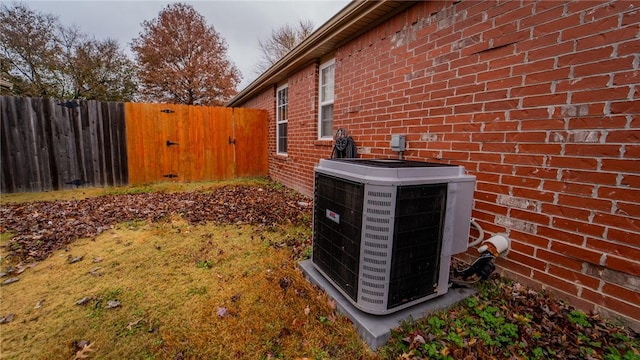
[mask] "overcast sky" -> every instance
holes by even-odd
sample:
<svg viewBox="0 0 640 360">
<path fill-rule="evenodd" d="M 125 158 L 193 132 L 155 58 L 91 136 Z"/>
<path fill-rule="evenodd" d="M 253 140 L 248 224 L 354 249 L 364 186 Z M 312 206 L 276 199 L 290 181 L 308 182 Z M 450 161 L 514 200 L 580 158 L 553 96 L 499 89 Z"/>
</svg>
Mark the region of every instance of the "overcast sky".
<svg viewBox="0 0 640 360">
<path fill-rule="evenodd" d="M 258 40 L 270 36 L 271 30 L 286 24 L 295 24 L 300 19 L 312 20 L 316 29 L 347 5 L 350 0 L 299 0 L 293 1 L 255 0 L 211 0 L 209 1 L 182 1 L 192 5 L 225 40 L 228 46 L 228 56 L 241 72 L 243 77 L 238 89 L 241 90 L 257 77 L 255 67 L 259 59 Z M 22 0 L 33 10 L 58 16 L 62 24 L 67 26 L 75 24 L 84 32 L 98 39 L 114 38 L 120 42 L 121 47 L 130 53 L 130 43 L 142 31 L 141 22 L 156 18 L 161 10 L 168 4 L 176 1 L 58 1 L 52 0 L 44 1 Z M 6 5 L 12 2 L 2 0 Z"/>
</svg>

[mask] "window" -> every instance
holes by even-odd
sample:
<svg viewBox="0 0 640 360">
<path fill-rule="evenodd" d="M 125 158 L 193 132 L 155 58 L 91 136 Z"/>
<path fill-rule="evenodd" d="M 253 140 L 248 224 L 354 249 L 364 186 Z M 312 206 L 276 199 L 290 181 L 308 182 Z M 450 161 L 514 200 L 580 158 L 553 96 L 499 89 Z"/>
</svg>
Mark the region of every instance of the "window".
<svg viewBox="0 0 640 360">
<path fill-rule="evenodd" d="M 288 113 L 288 86 L 284 85 L 277 89 L 276 106 L 276 134 L 277 154 L 287 154 Z"/>
<path fill-rule="evenodd" d="M 321 65 L 319 69 L 319 111 L 318 136 L 320 139 L 333 137 L 333 118 L 334 96 L 335 59 Z"/>
</svg>

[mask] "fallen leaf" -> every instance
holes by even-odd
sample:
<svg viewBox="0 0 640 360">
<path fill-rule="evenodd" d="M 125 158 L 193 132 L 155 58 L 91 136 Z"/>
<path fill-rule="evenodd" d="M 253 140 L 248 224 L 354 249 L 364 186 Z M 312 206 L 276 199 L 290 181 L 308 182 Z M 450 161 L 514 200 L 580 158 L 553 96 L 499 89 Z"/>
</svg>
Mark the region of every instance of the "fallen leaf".
<svg viewBox="0 0 640 360">
<path fill-rule="evenodd" d="M 217 315 L 220 317 L 225 317 L 228 313 L 227 309 L 223 307 L 219 307 L 217 311 Z"/>
<path fill-rule="evenodd" d="M 93 276 L 101 276 L 104 274 L 100 272 L 97 272 L 103 268 L 100 267 L 97 267 L 90 269 L 89 272 L 87 272 Z"/>
<path fill-rule="evenodd" d="M 307 305 L 304 310 L 304 314 L 307 315 L 309 315 L 311 311 L 310 307 L 311 306 Z"/>
<path fill-rule="evenodd" d="M 0 324 L 6 324 L 12 322 L 14 319 L 15 315 L 11 313 L 12 314 L 9 314 L 5 317 L 0 317 Z"/>
<path fill-rule="evenodd" d="M 44 299 L 40 299 L 36 304 L 34 307 L 34 309 L 38 309 L 42 307 L 43 302 L 45 301 Z"/>
<path fill-rule="evenodd" d="M 333 299 L 329 299 L 327 303 L 328 303 L 329 307 L 333 310 L 335 310 L 337 305 L 337 304 L 336 300 Z"/>
<path fill-rule="evenodd" d="M 84 344 L 82 347 L 82 349 L 77 351 L 75 355 L 74 360 L 80 359 L 84 359 L 88 358 L 89 354 L 87 353 L 94 351 L 91 347 L 94 344 L 92 343 L 88 344 Z"/>
<path fill-rule="evenodd" d="M 83 256 L 72 257 L 70 254 L 68 258 L 68 263 L 71 264 L 79 262 L 83 260 Z"/>
<path fill-rule="evenodd" d="M 8 279 L 3 282 L 2 284 L 5 285 L 11 284 L 16 282 L 20 280 L 19 279 L 18 277 L 12 277 Z"/>
<path fill-rule="evenodd" d="M 121 305 L 120 301 L 116 300 L 110 300 L 107 303 L 106 307 L 105 305 L 105 309 L 110 309 L 120 307 Z"/>
<path fill-rule="evenodd" d="M 90 300 L 90 298 L 88 297 L 83 297 L 83 298 L 76 301 L 76 305 L 86 305 Z"/>
<path fill-rule="evenodd" d="M 142 319 L 138 319 L 134 321 L 129 323 L 127 326 L 127 328 L 130 332 L 132 329 L 132 328 L 140 323 Z"/>
</svg>

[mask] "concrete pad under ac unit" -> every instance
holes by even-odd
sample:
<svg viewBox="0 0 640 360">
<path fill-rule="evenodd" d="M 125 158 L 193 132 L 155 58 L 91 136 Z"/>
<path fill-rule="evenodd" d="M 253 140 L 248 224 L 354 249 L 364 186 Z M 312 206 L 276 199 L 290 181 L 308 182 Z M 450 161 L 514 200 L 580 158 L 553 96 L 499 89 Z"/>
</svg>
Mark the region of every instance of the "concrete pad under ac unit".
<svg viewBox="0 0 640 360">
<path fill-rule="evenodd" d="M 338 311 L 349 318 L 353 323 L 359 335 L 369 346 L 374 351 L 385 344 L 390 338 L 391 329 L 399 326 L 402 321 L 407 321 L 411 319 L 417 320 L 428 314 L 448 308 L 462 300 L 476 293 L 476 289 L 466 288 L 451 288 L 446 294 L 402 310 L 386 315 L 374 315 L 363 312 L 354 307 L 340 292 L 335 289 L 313 265 L 311 260 L 305 260 L 298 263 L 305 276 L 313 283 L 325 291 L 331 299 L 336 300 Z"/>
</svg>

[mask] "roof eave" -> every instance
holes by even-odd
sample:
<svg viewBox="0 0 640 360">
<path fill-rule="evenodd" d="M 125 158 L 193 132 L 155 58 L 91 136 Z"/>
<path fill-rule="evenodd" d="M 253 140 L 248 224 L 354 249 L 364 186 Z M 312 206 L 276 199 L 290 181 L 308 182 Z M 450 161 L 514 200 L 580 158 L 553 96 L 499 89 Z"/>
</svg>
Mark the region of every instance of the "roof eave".
<svg viewBox="0 0 640 360">
<path fill-rule="evenodd" d="M 373 24 L 381 21 L 380 12 L 384 13 L 386 17 L 412 2 L 402 1 L 376 1 L 356 0 L 351 2 L 277 62 L 268 69 L 230 100 L 226 105 L 230 107 L 239 106 L 268 88 L 287 78 L 289 74 L 317 60 L 335 50 L 337 46 L 360 34 Z"/>
</svg>

